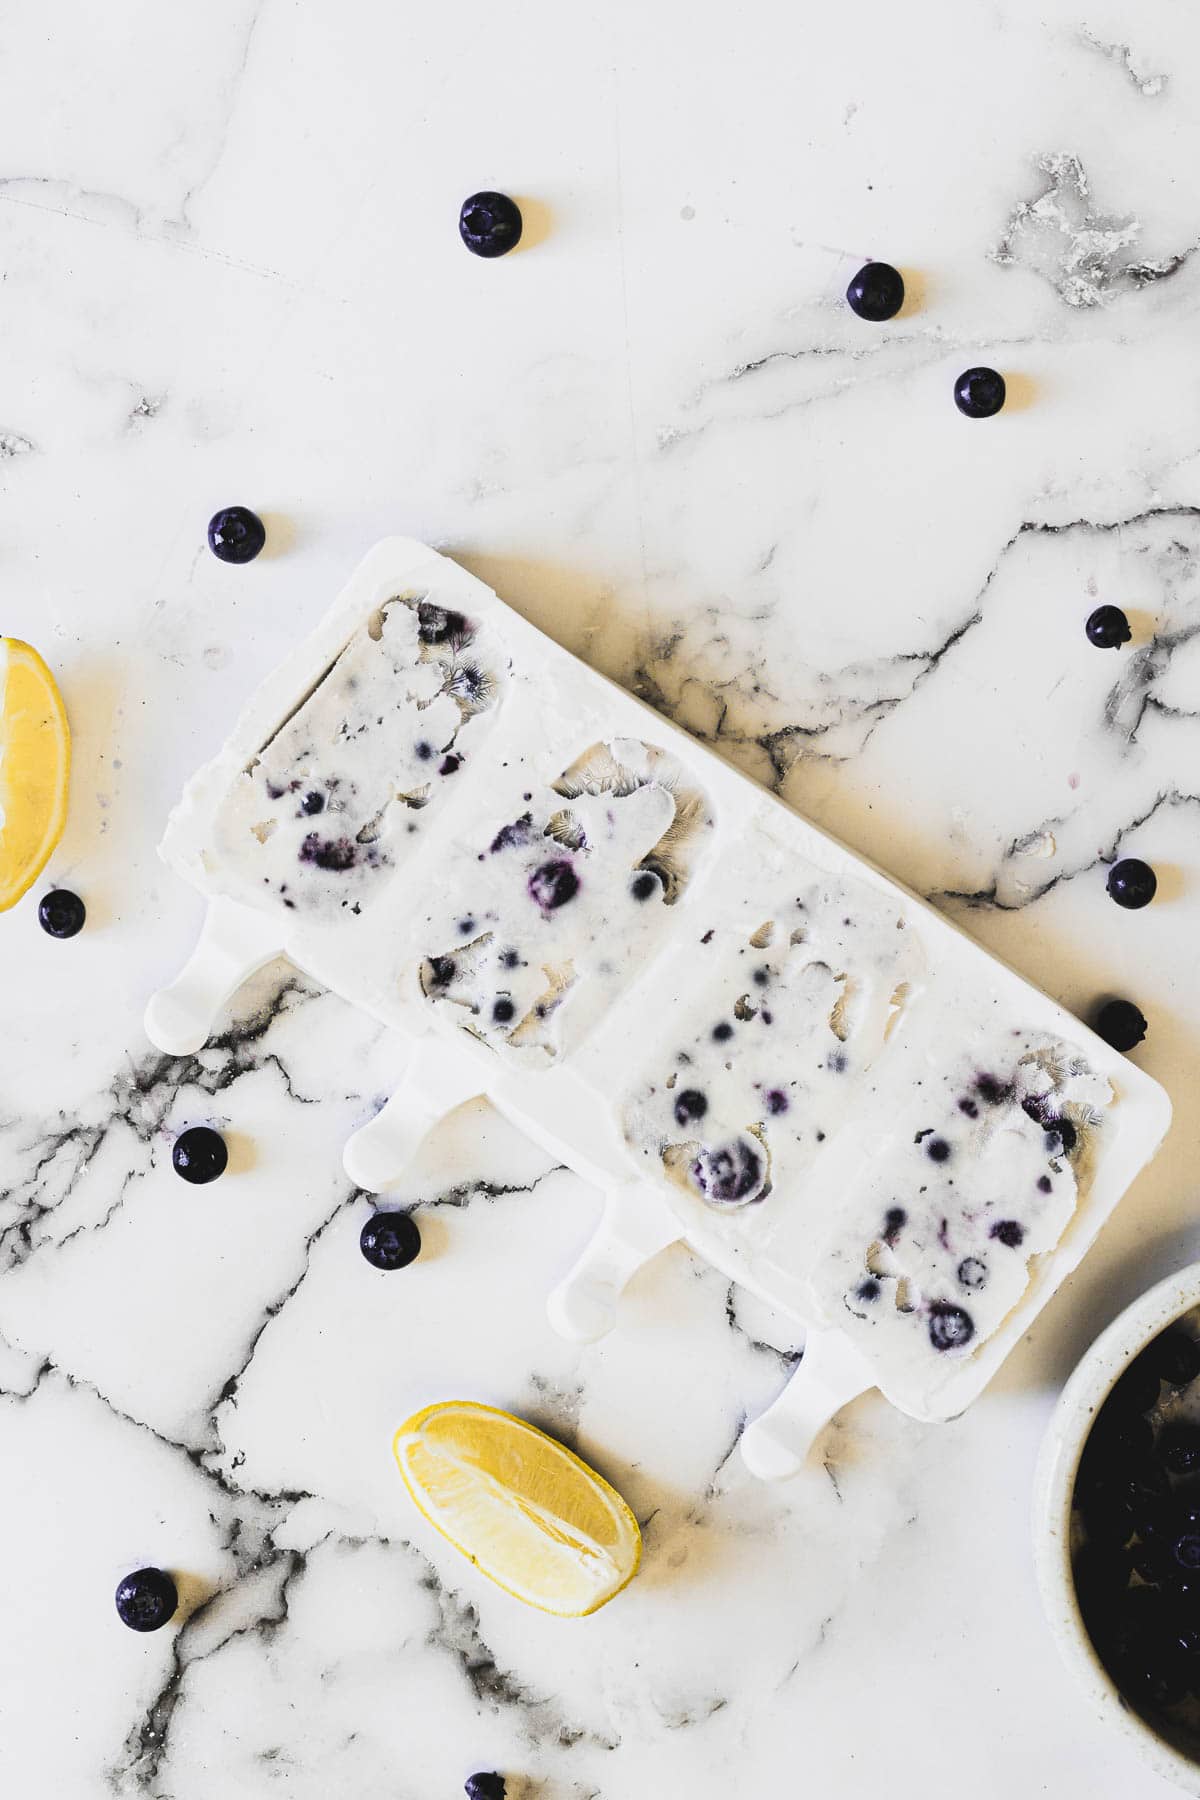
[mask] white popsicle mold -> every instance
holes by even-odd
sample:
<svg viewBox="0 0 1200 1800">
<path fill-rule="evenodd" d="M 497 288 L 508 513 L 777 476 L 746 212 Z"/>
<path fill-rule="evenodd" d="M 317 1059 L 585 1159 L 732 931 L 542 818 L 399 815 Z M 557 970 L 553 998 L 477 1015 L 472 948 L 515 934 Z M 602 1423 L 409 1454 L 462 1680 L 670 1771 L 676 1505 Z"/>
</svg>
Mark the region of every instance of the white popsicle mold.
<svg viewBox="0 0 1200 1800">
<path fill-rule="evenodd" d="M 345 1146 L 345 1168 L 356 1185 L 379 1193 L 398 1183 L 429 1130 L 462 1101 L 480 1095 L 606 1196 L 601 1225 L 547 1302 L 551 1324 L 580 1343 L 602 1336 L 615 1322 L 620 1294 L 636 1271 L 676 1240 L 808 1327 L 806 1354 L 782 1395 L 743 1435 L 743 1454 L 752 1472 L 769 1480 L 796 1472 L 824 1424 L 849 1400 L 873 1386 L 916 1418 L 952 1418 L 975 1398 L 1092 1240 L 1168 1127 L 1171 1105 L 1159 1085 L 922 902 L 548 639 L 456 564 L 411 540 L 389 539 L 370 552 L 322 622 L 257 690 L 222 751 L 190 781 L 161 846 L 164 859 L 209 898 L 208 916 L 195 951 L 176 980 L 150 1000 L 144 1021 L 151 1040 L 174 1055 L 194 1052 L 239 984 L 276 955 L 407 1035 L 414 1049 L 394 1097 Z M 1023 1298 L 1003 1324 L 927 1399 L 889 1391 L 889 1375 L 838 1330 L 814 1329 L 798 1285 L 671 1205 L 669 1187 L 650 1183 L 624 1141 L 613 1101 L 630 1074 L 630 1046 L 645 1039 L 644 1019 L 661 1020 L 678 986 L 677 946 L 720 889 L 722 854 L 751 817 L 764 816 L 819 868 L 852 875 L 904 904 L 933 961 L 954 958 L 1017 1001 L 1028 1024 L 1080 1046 L 1117 1095 L 1112 1120 L 1073 1219 L 1055 1251 L 1037 1260 Z M 673 910 L 673 937 L 550 1070 L 515 1069 L 423 1001 L 414 974 L 419 951 L 406 898 L 437 883 L 439 848 L 454 840 L 474 787 L 532 729 L 543 744 L 547 779 L 593 742 L 630 736 L 672 753 L 709 798 L 716 823 L 713 845 Z M 391 596 L 415 590 L 490 623 L 512 656 L 514 677 L 487 742 L 401 877 L 353 925 L 261 910 L 229 897 L 203 851 L 228 786 L 328 668 L 357 626 Z M 517 680 L 524 672 L 532 682 L 531 705 L 521 709 Z"/>
</svg>

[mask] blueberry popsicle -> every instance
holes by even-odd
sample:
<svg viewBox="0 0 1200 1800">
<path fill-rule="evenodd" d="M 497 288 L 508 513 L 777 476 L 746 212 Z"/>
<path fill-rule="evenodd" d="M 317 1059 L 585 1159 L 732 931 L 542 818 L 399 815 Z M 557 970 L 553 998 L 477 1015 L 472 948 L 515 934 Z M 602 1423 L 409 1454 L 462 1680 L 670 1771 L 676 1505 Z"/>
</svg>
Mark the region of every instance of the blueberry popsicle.
<svg viewBox="0 0 1200 1800">
<path fill-rule="evenodd" d="M 551 783 L 516 769 L 506 807 L 492 798 L 447 851 L 444 886 L 421 924 L 420 987 L 430 1005 L 511 1060 L 535 1069 L 552 1063 L 597 1018 L 644 961 L 668 923 L 712 824 L 706 805 L 673 758 L 638 740 L 616 739 L 591 746 Z"/>
<path fill-rule="evenodd" d="M 866 1155 L 832 1212 L 823 1238 L 813 1246 L 812 1283 L 816 1315 L 846 1331 L 889 1372 L 888 1386 L 930 1392 L 999 1328 L 1026 1292 L 1034 1259 L 1055 1248 L 1075 1211 L 1113 1093 L 1080 1051 L 1045 1033 L 968 1024 L 961 1006 L 955 1052 L 949 1059 L 932 1048 L 953 1015 L 934 996 L 940 1031 L 933 1032 L 933 1007 L 924 1022 L 914 1019 L 913 1042 L 894 1046 L 903 1063 L 887 1072 L 875 1115 L 884 1129 L 868 1133 Z"/>
<path fill-rule="evenodd" d="M 359 913 L 421 841 L 421 834 L 477 747 L 499 696 L 506 666 L 487 629 L 417 593 L 390 599 L 361 623 L 320 679 L 238 774 L 214 814 L 211 842 L 203 851 L 204 869 L 227 892 L 250 903 L 326 918 Z"/>
<path fill-rule="evenodd" d="M 763 916 L 763 889 L 752 877 L 753 868 L 779 868 L 785 849 L 761 826 L 739 852 L 730 892 L 757 898 L 736 900 L 698 940 L 679 968 L 679 1004 L 666 1037 L 622 1108 L 626 1140 L 648 1174 L 667 1181 L 676 1210 L 733 1245 L 744 1237 L 762 1249 L 806 1202 L 806 1183 L 847 1116 L 862 1104 L 863 1087 L 923 972 L 921 952 L 905 923 L 901 901 L 888 902 L 852 876 L 828 874 L 787 855 L 791 868 L 774 879 L 773 905 Z"/>
</svg>

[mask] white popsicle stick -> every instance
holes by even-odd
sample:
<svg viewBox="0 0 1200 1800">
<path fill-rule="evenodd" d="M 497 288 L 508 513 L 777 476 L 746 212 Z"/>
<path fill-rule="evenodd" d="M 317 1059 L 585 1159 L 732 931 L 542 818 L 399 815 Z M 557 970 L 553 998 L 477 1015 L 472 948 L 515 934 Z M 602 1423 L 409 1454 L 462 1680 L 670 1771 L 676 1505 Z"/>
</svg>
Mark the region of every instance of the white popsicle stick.
<svg viewBox="0 0 1200 1800">
<path fill-rule="evenodd" d="M 414 1042 L 404 1074 L 393 1093 L 379 1113 L 350 1137 L 343 1150 L 343 1166 L 351 1182 L 369 1192 L 381 1192 L 398 1184 L 430 1131 L 458 1105 L 483 1093 L 485 1086 L 479 1067 L 451 1042 L 430 1036 Z"/>
<path fill-rule="evenodd" d="M 739 1441 L 743 1458 L 751 1473 L 762 1480 L 781 1480 L 800 1472 L 818 1435 L 843 1406 L 876 1384 L 873 1370 L 846 1336 L 837 1331 L 809 1330 L 802 1360 L 790 1381 L 770 1407 L 747 1427 Z"/>
<path fill-rule="evenodd" d="M 547 1298 L 547 1315 L 554 1330 L 567 1339 L 589 1343 L 605 1335 L 614 1325 L 621 1292 L 635 1273 L 663 1249 L 683 1235 L 678 1223 L 651 1187 L 638 1181 L 609 1186 L 602 1221 L 571 1270 Z"/>
<path fill-rule="evenodd" d="M 208 1040 L 216 1016 L 243 982 L 282 952 L 278 925 L 272 919 L 226 897 L 211 899 L 196 947 L 175 980 L 152 996 L 144 1013 L 144 1024 L 148 1037 L 159 1049 L 173 1055 L 192 1055 Z"/>
</svg>

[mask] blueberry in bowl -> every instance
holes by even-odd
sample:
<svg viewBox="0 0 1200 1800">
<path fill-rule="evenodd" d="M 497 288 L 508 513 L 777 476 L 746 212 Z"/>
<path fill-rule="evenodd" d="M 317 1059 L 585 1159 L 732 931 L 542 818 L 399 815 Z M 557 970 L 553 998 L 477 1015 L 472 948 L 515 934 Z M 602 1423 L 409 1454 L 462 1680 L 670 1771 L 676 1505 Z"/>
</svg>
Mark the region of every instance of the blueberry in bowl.
<svg viewBox="0 0 1200 1800">
<path fill-rule="evenodd" d="M 1061 1394 L 1041 1452 L 1035 1490 L 1035 1559 L 1043 1603 L 1061 1653 L 1096 1709 L 1135 1744 L 1150 1765 L 1187 1791 L 1200 1796 L 1200 1267 L 1198 1263 L 1158 1284 L 1117 1318 L 1089 1349 Z"/>
</svg>

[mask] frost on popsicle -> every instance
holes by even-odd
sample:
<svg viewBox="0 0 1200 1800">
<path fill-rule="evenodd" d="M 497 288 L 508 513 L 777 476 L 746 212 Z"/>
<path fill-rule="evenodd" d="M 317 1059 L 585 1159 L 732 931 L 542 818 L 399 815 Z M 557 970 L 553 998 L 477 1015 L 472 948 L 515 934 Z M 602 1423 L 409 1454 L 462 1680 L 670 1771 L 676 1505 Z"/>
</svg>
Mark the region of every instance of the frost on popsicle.
<svg viewBox="0 0 1200 1800">
<path fill-rule="evenodd" d="M 339 655 L 237 778 L 217 815 L 213 849 L 205 858 L 212 872 L 230 877 L 240 898 L 310 913 L 356 914 L 419 843 L 425 825 L 478 746 L 498 699 L 506 663 L 488 630 L 420 595 L 390 599 L 359 627 Z"/>
<path fill-rule="evenodd" d="M 445 900 L 426 920 L 422 937 L 428 948 L 419 969 L 421 990 L 432 1004 L 456 1012 L 458 1022 L 485 1042 L 531 1065 L 545 1064 L 559 1054 L 568 1020 L 578 1037 L 647 958 L 688 880 L 712 823 L 706 801 L 671 755 L 638 740 L 618 739 L 590 746 L 553 782 L 537 787 L 529 778 L 502 815 L 489 811 L 448 867 Z"/>
</svg>

